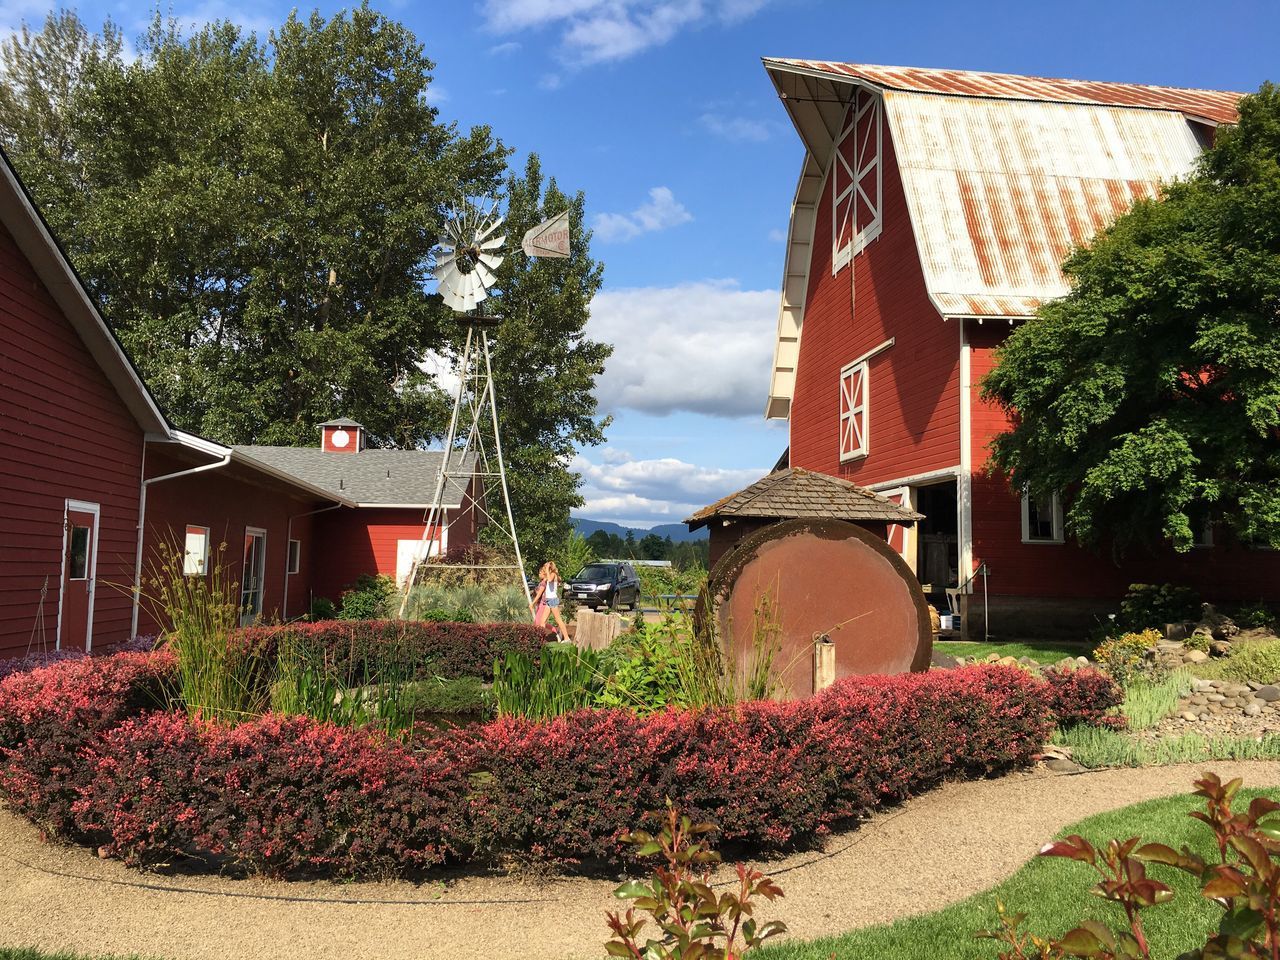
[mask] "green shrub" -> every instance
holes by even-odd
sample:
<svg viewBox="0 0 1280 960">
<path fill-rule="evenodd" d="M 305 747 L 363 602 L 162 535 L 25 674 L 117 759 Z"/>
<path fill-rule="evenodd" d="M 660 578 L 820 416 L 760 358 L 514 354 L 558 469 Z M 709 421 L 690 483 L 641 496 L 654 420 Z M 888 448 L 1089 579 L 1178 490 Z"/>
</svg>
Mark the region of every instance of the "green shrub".
<svg viewBox="0 0 1280 960">
<path fill-rule="evenodd" d="M 342 595 L 342 607 L 337 618 L 344 620 L 376 620 L 392 615 L 395 611 L 391 610 L 392 602 L 397 593 L 394 581 L 390 577 L 363 575 Z"/>
<path fill-rule="evenodd" d="M 1117 638 L 1106 640 L 1094 650 L 1094 659 L 1110 673 L 1117 683 L 1127 686 L 1134 677 L 1146 668 L 1145 654 L 1147 650 L 1159 641 L 1164 636 L 1153 628 L 1137 633 L 1127 633 Z"/>
<path fill-rule="evenodd" d="M 1235 644 L 1230 656 L 1199 667 L 1196 672 L 1201 676 L 1242 682 L 1255 681 L 1263 683 L 1272 683 L 1280 680 L 1280 639 Z"/>
<path fill-rule="evenodd" d="M 1190 636 L 1184 641 L 1184 645 L 1191 650 L 1196 650 L 1202 652 L 1208 652 L 1210 645 L 1211 639 L 1209 635 L 1202 633 L 1195 633 Z"/>
<path fill-rule="evenodd" d="M 1241 629 L 1266 628 L 1273 627 L 1276 621 L 1276 615 L 1262 600 L 1255 603 L 1244 605 L 1237 610 L 1232 618 Z"/>
<path fill-rule="evenodd" d="M 1199 597 L 1191 588 L 1171 585 L 1131 584 L 1121 605 L 1120 625 L 1130 631 L 1142 631 L 1152 628 L 1161 628 L 1167 623 L 1174 623 L 1197 619 L 1200 611 Z"/>
<path fill-rule="evenodd" d="M 686 645 L 692 640 L 663 625 L 654 625 L 619 638 L 606 652 L 605 658 L 608 677 L 596 704 L 603 707 L 624 707 L 642 714 L 651 713 L 671 705 L 688 706 L 685 694 L 682 662 L 692 656 Z"/>
<path fill-rule="evenodd" d="M 469 714 L 487 716 L 494 711 L 494 699 L 491 692 L 482 681 L 473 677 L 464 677 L 456 679 L 435 678 L 414 683 L 407 688 L 405 695 L 406 702 L 414 714 Z"/>
<path fill-rule="evenodd" d="M 506 583 L 502 586 L 484 583 L 464 583 L 451 586 L 438 583 L 424 583 L 414 587 L 410 592 L 405 614 L 407 619 L 436 620 L 443 622 L 482 623 L 529 622 L 527 600 L 523 588 L 508 577 Z"/>
<path fill-rule="evenodd" d="M 327 598 L 323 597 L 315 597 L 312 601 L 309 613 L 309 618 L 312 622 L 316 622 L 335 619 L 337 615 L 337 609 L 335 604 Z"/>
</svg>

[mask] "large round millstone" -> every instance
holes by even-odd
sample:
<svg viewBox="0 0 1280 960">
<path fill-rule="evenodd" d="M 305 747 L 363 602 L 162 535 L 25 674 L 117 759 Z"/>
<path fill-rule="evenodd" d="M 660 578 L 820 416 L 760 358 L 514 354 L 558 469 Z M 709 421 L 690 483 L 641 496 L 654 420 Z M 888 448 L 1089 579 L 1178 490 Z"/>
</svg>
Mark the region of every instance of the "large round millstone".
<svg viewBox="0 0 1280 960">
<path fill-rule="evenodd" d="M 775 659 L 788 698 L 805 697 L 815 691 L 815 641 L 827 636 L 835 647 L 835 677 L 872 674 L 894 674 L 928 669 L 932 650 L 932 634 L 926 600 L 917 580 L 900 556 L 880 537 L 854 524 L 833 520 L 789 520 L 776 523 L 750 536 L 717 563 L 710 576 L 709 601 L 727 650 L 736 657 L 742 670 L 751 663 L 754 634 L 764 627 L 758 611 L 771 607 L 781 649 Z"/>
</svg>

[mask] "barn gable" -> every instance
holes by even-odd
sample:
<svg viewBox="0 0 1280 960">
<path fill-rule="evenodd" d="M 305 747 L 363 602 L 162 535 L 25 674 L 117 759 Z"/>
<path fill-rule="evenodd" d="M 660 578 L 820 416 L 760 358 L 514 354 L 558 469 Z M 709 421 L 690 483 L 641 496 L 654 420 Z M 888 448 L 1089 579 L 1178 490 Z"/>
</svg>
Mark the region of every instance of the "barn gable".
<svg viewBox="0 0 1280 960">
<path fill-rule="evenodd" d="M 1233 122 L 1239 93 L 1021 77 L 1011 75 L 768 59 L 764 62 L 807 150 L 792 213 L 767 418 L 788 418 L 794 393 L 810 268 L 817 245 L 840 240 L 816 234 L 817 207 L 830 171 L 839 177 L 839 156 L 850 108 L 869 96 L 882 97 L 886 139 L 891 137 L 929 298 L 941 317 L 1016 318 L 1031 316 L 1042 302 L 1068 292 L 1060 261 L 1139 198 L 1155 196 L 1162 183 L 1189 173 L 1216 123 Z"/>
</svg>

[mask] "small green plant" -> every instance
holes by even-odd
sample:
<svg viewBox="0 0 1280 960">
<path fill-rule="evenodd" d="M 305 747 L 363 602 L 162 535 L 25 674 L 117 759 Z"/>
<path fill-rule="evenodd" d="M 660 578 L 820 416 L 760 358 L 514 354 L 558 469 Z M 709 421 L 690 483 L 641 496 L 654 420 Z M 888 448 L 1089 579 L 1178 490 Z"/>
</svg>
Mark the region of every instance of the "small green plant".
<svg viewBox="0 0 1280 960">
<path fill-rule="evenodd" d="M 515 715 L 538 720 L 556 717 L 595 704 L 601 687 L 600 653 L 580 649 L 571 644 L 555 642 L 544 645 L 537 659 L 522 653 L 508 653 L 505 658 L 495 663 L 493 693 L 499 715 Z"/>
<path fill-rule="evenodd" d="M 1127 722 L 1128 729 L 1137 731 L 1150 728 L 1172 714 L 1183 697 L 1190 693 L 1192 686 L 1192 676 L 1184 668 L 1173 672 L 1163 679 L 1154 680 L 1142 677 L 1135 678 L 1126 689 L 1121 711 Z"/>
<path fill-rule="evenodd" d="M 689 706 L 683 681 L 682 661 L 692 655 L 687 646 L 693 641 L 687 631 L 681 631 L 672 617 L 662 624 L 645 627 L 634 633 L 623 635 L 608 648 L 605 658 L 608 675 L 596 704 L 603 707 L 624 707 L 643 714 L 651 713 L 671 705 Z"/>
<path fill-rule="evenodd" d="M 484 717 L 494 712 L 494 699 L 492 693 L 478 678 L 466 677 L 451 679 L 438 677 L 412 683 L 406 688 L 404 696 L 407 707 L 416 715 L 427 714 L 447 715 L 452 714 L 467 714 Z"/>
<path fill-rule="evenodd" d="M 362 575 L 342 596 L 342 607 L 337 617 L 346 620 L 368 620 L 385 618 L 391 614 L 392 601 L 397 592 L 393 578 L 385 576 Z"/>
<path fill-rule="evenodd" d="M 1040 856 L 1065 858 L 1088 865 L 1100 878 L 1090 891 L 1103 900 L 1117 905 L 1124 914 L 1124 925 L 1116 930 L 1097 920 L 1087 920 L 1055 941 L 1022 935 L 1019 928 L 1026 914 L 1009 915 L 1000 909 L 1000 929 L 977 933 L 1002 945 L 999 960 L 1044 960 L 1066 956 L 1105 960 L 1146 960 L 1153 954 L 1143 922 L 1144 912 L 1174 900 L 1174 889 L 1147 874 L 1148 864 L 1164 865 L 1191 875 L 1199 880 L 1202 897 L 1224 909 L 1218 928 L 1201 948 L 1182 955 L 1187 960 L 1259 960 L 1280 958 L 1280 815 L 1280 803 L 1263 797 L 1254 798 L 1244 813 L 1233 812 L 1231 803 L 1243 782 L 1238 778 L 1224 784 L 1216 774 L 1210 773 L 1195 782 L 1195 794 L 1206 800 L 1206 809 L 1190 815 L 1209 826 L 1217 843 L 1218 862 L 1208 861 L 1186 847 L 1179 851 L 1160 843 L 1143 843 L 1139 837 L 1111 841 L 1101 850 L 1080 835 L 1071 835 L 1042 849 Z"/>
<path fill-rule="evenodd" d="M 1189 649 L 1208 653 L 1211 641 L 1210 636 L 1204 633 L 1195 633 L 1184 640 L 1184 645 Z"/>
<path fill-rule="evenodd" d="M 1146 660 L 1146 652 L 1162 639 L 1162 634 L 1152 628 L 1138 633 L 1127 633 L 1117 638 L 1109 639 L 1100 644 L 1094 651 L 1094 659 L 1122 686 L 1127 686 L 1133 678 L 1143 671 Z"/>
<path fill-rule="evenodd" d="M 788 929 L 782 921 L 760 922 L 755 915 L 757 897 L 771 902 L 784 895 L 781 889 L 768 875 L 740 863 L 736 865 L 737 884 L 718 895 L 712 885 L 711 869 L 722 860 L 703 838 L 717 829 L 713 823 L 694 823 L 669 804 L 666 812 L 648 815 L 662 823 L 657 835 L 638 830 L 624 838 L 636 847 L 637 856 L 657 856 L 662 862 L 647 880 L 630 880 L 615 889 L 615 897 L 633 902 L 624 915 L 609 910 L 605 920 L 615 937 L 605 944 L 607 955 L 642 960 L 734 960 Z M 648 935 L 650 917 L 656 929 Z M 649 915 L 637 917 L 637 909 Z"/>
<path fill-rule="evenodd" d="M 1237 610 L 1233 618 L 1237 625 L 1244 629 L 1269 628 L 1274 627 L 1277 619 L 1274 611 L 1261 601 L 1245 605 Z"/>
<path fill-rule="evenodd" d="M 638 602 L 632 618 L 632 630 L 637 633 L 642 632 L 646 629 L 647 622 L 643 612 L 640 608 Z"/>
<path fill-rule="evenodd" d="M 1131 584 L 1121 606 L 1119 619 L 1122 627 L 1130 631 L 1144 631 L 1152 628 L 1161 629 L 1165 624 L 1182 622 L 1196 619 L 1200 611 L 1199 597 L 1191 588 L 1166 584 Z"/>
<path fill-rule="evenodd" d="M 1070 749 L 1072 759 L 1081 766 L 1092 769 L 1118 767 L 1142 767 L 1230 760 L 1280 760 L 1280 736 L 1269 735 L 1262 738 L 1222 736 L 1210 737 L 1194 733 L 1150 739 L 1140 739 L 1105 728 L 1078 726 L 1054 732 L 1053 743 Z"/>
<path fill-rule="evenodd" d="M 405 613 L 406 618 L 442 622 L 482 623 L 489 622 L 529 622 L 527 603 L 523 587 L 512 583 L 508 575 L 508 582 L 500 586 L 487 583 L 463 583 L 451 586 L 433 582 L 423 583 L 411 589 Z"/>
<path fill-rule="evenodd" d="M 326 621 L 335 619 L 337 615 L 337 609 L 334 602 L 324 597 L 315 597 L 312 601 L 309 614 L 309 619 L 313 622 Z"/>
</svg>

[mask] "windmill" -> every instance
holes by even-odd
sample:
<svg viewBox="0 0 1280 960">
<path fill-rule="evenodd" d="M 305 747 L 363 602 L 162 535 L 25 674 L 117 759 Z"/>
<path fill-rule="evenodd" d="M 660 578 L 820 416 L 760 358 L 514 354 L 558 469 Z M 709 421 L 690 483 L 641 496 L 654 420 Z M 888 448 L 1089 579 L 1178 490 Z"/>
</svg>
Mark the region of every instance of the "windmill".
<svg viewBox="0 0 1280 960">
<path fill-rule="evenodd" d="M 427 559 L 433 540 L 444 543 L 445 503 L 452 491 L 461 490 L 463 503 L 470 494 L 470 508 L 484 522 L 495 526 L 503 539 L 511 542 L 515 564 L 484 564 L 484 570 L 509 569 L 518 577 L 527 601 L 531 601 L 512 510 L 500 437 L 499 418 L 492 372 L 489 332 L 502 318 L 484 315 L 480 307 L 495 282 L 506 237 L 497 233 L 503 222 L 493 202 L 485 209 L 464 200 L 448 221 L 434 271 L 444 303 L 455 311 L 455 321 L 467 330 L 458 368 L 458 383 L 433 498 L 427 511 L 422 541 L 414 555 L 398 615 L 405 616 L 411 589 Z M 531 256 L 569 256 L 567 211 L 527 232 L 524 247 Z M 550 229 L 556 234 L 554 241 L 535 242 Z M 559 240 L 557 224 L 564 226 L 564 241 Z"/>
</svg>

